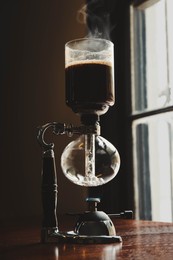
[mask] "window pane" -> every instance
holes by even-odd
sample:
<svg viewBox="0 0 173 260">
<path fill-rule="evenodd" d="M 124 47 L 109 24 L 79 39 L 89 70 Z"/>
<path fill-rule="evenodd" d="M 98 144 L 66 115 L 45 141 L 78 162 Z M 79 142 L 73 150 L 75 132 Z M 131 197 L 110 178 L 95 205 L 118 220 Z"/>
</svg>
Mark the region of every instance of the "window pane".
<svg viewBox="0 0 173 260">
<path fill-rule="evenodd" d="M 133 36 L 132 43 L 133 76 L 132 87 L 132 114 L 134 114 L 146 111 L 167 107 L 173 104 L 173 101 L 171 92 L 173 72 L 172 64 L 173 64 L 172 52 L 173 40 L 172 13 L 171 13 L 173 1 L 160 0 L 156 3 L 146 8 L 143 7 L 133 8 L 132 27 Z"/>
<path fill-rule="evenodd" d="M 141 219 L 151 219 L 157 221 L 173 221 L 173 207 L 172 203 L 173 199 L 173 138 L 172 140 L 173 132 L 173 112 L 168 112 L 161 115 L 156 115 L 133 121 L 133 144 L 135 184 L 135 200 L 137 217 Z"/>
</svg>

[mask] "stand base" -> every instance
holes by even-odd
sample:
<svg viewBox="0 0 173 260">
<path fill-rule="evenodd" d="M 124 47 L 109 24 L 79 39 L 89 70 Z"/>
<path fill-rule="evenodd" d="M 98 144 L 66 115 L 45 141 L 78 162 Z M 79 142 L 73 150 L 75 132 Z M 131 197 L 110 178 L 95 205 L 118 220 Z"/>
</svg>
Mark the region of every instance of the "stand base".
<svg viewBox="0 0 173 260">
<path fill-rule="evenodd" d="M 81 244 L 103 244 L 116 243 L 120 243 L 122 242 L 122 238 L 119 236 L 91 236 L 79 235 L 74 232 L 75 231 L 63 232 L 59 232 L 58 229 L 54 228 L 55 229 L 51 229 L 43 228 L 41 234 L 41 242 L 46 243 L 62 243 Z"/>
</svg>

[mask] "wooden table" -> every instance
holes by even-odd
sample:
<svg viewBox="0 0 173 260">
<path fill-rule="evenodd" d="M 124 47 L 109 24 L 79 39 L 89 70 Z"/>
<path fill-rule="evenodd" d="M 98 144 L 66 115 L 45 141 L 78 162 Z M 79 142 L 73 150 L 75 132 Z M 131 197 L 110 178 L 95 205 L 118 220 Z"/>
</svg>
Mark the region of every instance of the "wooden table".
<svg viewBox="0 0 173 260">
<path fill-rule="evenodd" d="M 82 260 L 93 259 L 111 260 L 112 259 L 128 259 L 141 260 L 145 259 L 150 260 L 154 259 L 173 260 L 173 223 L 162 223 L 147 221 L 125 220 L 115 220 L 114 223 L 116 228 L 117 234 L 121 236 L 123 240 L 123 243 L 113 244 L 85 245 L 71 244 L 40 244 L 40 224 L 36 222 L 34 224 L 32 221 L 11 223 L 1 223 L 0 236 L 0 260 L 13 260 L 17 259 L 21 260 L 32 259 L 45 259 L 49 260 L 70 259 Z M 63 222 L 60 221 L 59 227 L 66 228 L 69 230 L 73 229 L 71 221 Z"/>
</svg>

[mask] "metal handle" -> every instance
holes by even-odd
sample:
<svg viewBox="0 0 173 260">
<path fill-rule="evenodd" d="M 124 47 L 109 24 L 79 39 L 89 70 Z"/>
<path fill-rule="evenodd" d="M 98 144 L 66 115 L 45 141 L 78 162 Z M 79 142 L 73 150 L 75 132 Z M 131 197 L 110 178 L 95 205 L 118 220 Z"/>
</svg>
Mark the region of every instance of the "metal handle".
<svg viewBox="0 0 173 260">
<path fill-rule="evenodd" d="M 42 181 L 42 198 L 43 216 L 42 227 L 44 228 L 48 228 L 53 227 L 53 228 L 57 227 L 57 218 L 56 214 L 57 202 L 57 179 L 55 162 L 54 153 L 52 149 L 47 151 L 43 154 L 43 162 Z"/>
</svg>

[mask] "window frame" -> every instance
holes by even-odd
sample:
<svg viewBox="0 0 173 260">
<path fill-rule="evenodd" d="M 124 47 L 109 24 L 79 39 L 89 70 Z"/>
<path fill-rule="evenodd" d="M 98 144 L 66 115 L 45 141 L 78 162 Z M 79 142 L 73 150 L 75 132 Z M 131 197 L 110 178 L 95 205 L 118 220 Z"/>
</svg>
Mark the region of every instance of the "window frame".
<svg viewBox="0 0 173 260">
<path fill-rule="evenodd" d="M 133 0 L 131 6 L 130 5 L 131 14 L 130 18 L 131 22 L 131 35 L 130 33 L 131 40 L 131 60 L 132 64 L 131 69 L 132 73 L 131 84 L 131 89 L 133 89 L 133 85 L 135 80 L 134 77 L 134 58 L 133 47 L 134 41 L 133 43 L 134 34 L 132 26 L 132 19 L 134 18 L 132 12 L 132 8 L 136 8 L 144 10 L 146 8 L 150 7 L 154 4 L 160 1 L 161 0 L 146 0 L 141 1 Z M 168 112 L 172 112 L 173 110 L 173 105 L 172 105 L 165 107 L 151 110 L 134 113 L 132 113 L 132 106 L 131 109 L 131 116 L 130 114 L 131 127 L 132 129 L 132 125 L 135 120 L 140 119 L 144 119 L 151 116 L 163 115 Z M 148 213 L 143 212 L 142 213 L 140 209 L 137 213 L 138 218 L 143 219 L 150 219 L 152 220 L 151 207 L 147 209 Z M 145 195 L 142 202 L 139 198 L 137 198 L 140 193 L 136 194 L 134 190 L 134 195 L 137 196 L 136 200 L 142 204 L 141 207 L 142 211 L 147 207 L 144 205 L 146 201 Z M 134 168 L 133 166 L 134 182 L 134 189 L 139 190 L 139 186 L 138 188 L 137 185 L 140 186 L 140 183 L 138 183 L 136 174 L 134 172 Z M 151 201 L 151 191 L 149 191 L 150 185 L 150 181 L 149 179 L 147 184 L 148 196 L 148 202 L 150 205 Z M 132 104 L 132 99 L 134 94 L 132 90 L 131 101 Z M 170 177 L 173 176 L 173 173 L 170 173 Z M 132 153 L 133 154 L 133 148 L 131 145 Z M 135 154 L 131 156 L 133 157 L 134 160 Z M 173 200 L 173 192 L 172 194 L 172 202 Z M 172 191 L 173 189 L 173 182 L 172 184 Z M 133 137 L 132 135 L 132 139 L 133 141 Z M 173 217 L 173 213 L 172 211 L 172 215 Z M 171 161 L 170 164 L 171 166 Z M 173 206 L 172 209 L 173 211 Z"/>
</svg>

